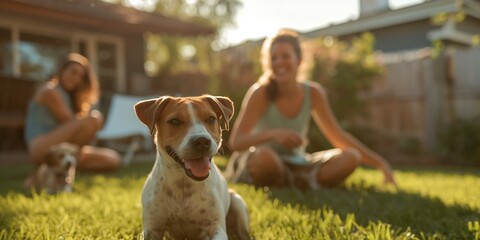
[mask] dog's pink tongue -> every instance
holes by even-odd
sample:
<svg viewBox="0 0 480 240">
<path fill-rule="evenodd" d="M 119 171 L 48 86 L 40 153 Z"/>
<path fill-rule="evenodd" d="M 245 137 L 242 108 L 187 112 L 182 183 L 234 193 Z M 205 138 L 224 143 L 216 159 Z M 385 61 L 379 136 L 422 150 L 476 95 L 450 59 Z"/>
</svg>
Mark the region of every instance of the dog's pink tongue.
<svg viewBox="0 0 480 240">
<path fill-rule="evenodd" d="M 189 159 L 185 159 L 185 166 L 186 168 L 191 170 L 192 174 L 196 176 L 197 177 L 203 177 L 208 176 L 210 168 L 210 158 L 208 157 L 203 157 L 205 158 Z"/>
</svg>

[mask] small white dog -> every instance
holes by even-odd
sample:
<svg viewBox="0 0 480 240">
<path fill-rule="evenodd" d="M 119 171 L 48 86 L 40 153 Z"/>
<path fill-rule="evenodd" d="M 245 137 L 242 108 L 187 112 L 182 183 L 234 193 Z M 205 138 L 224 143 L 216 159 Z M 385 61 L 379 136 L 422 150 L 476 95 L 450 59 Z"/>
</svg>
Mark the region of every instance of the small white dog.
<svg viewBox="0 0 480 240">
<path fill-rule="evenodd" d="M 44 161 L 26 181 L 25 185 L 28 187 L 33 187 L 38 192 L 44 190 L 49 194 L 55 194 L 61 192 L 72 192 L 75 178 L 78 151 L 79 151 L 78 146 L 68 143 L 61 143 L 50 147 Z"/>
<path fill-rule="evenodd" d="M 220 148 L 222 140 L 222 127 L 228 130 L 228 123 L 233 114 L 233 104 L 229 98 L 205 95 L 198 97 L 164 97 L 138 102 L 134 108 L 138 117 L 150 130 L 157 148 L 157 154 L 156 161 L 151 172 L 147 178 L 142 192 L 143 218 L 143 233 L 145 238 L 160 239 L 166 236 L 176 239 L 226 239 L 230 238 L 249 239 L 249 221 L 246 206 L 241 196 L 228 188 L 227 183 L 214 163 L 212 158 Z"/>
</svg>

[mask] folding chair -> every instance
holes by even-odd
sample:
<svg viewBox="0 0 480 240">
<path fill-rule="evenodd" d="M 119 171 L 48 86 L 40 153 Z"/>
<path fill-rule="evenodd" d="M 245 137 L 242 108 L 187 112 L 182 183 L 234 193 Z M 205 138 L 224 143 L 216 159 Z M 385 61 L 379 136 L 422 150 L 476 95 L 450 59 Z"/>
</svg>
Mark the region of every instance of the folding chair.
<svg viewBox="0 0 480 240">
<path fill-rule="evenodd" d="M 152 149 L 153 145 L 148 129 L 140 122 L 135 114 L 133 106 L 139 101 L 154 97 L 142 96 L 134 96 L 119 94 L 114 94 L 112 98 L 105 125 L 97 134 L 97 139 L 113 145 L 117 142 L 115 149 L 127 149 L 123 157 L 123 164 L 126 166 L 130 164 L 134 154 L 142 148 L 147 149 Z M 118 141 L 128 141 L 127 146 L 119 146 Z"/>
</svg>

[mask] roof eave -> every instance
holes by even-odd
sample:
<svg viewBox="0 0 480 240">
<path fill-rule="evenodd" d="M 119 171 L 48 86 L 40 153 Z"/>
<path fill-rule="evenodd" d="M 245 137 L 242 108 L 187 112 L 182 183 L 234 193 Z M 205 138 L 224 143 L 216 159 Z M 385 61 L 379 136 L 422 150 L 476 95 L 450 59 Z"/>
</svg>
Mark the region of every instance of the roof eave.
<svg viewBox="0 0 480 240">
<path fill-rule="evenodd" d="M 50 0 L 50 1 L 31 0 L 27 1 L 15 0 L 0 0 L 0 10 L 5 10 L 11 13 L 18 14 L 27 15 L 44 19 L 88 28 L 120 33 L 127 34 L 141 34 L 145 32 L 186 36 L 212 35 L 217 31 L 212 27 L 168 17 L 155 13 L 150 13 L 144 12 L 118 5 L 101 2 L 96 0 L 83 1 L 69 1 L 69 2 Z M 88 2 L 98 4 L 91 7 L 96 7 L 99 9 L 88 9 Z M 69 4 L 76 4 L 81 6 L 75 9 L 75 6 L 69 6 Z"/>
<path fill-rule="evenodd" d="M 396 10 L 391 10 L 377 15 L 371 16 L 340 24 L 331 26 L 316 30 L 304 33 L 303 35 L 307 38 L 322 36 L 338 36 L 357 33 L 359 32 L 377 29 L 390 26 L 412 22 L 424 19 L 428 19 L 436 14 L 444 12 L 448 13 L 457 11 L 457 7 L 454 1 L 448 0 L 437 0 Z"/>
</svg>

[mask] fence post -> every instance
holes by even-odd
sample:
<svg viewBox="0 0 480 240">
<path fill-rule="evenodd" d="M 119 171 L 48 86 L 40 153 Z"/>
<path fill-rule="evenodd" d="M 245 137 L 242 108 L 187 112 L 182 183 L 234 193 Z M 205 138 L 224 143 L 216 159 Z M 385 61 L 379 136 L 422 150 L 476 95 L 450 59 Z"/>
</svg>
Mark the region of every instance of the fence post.
<svg viewBox="0 0 480 240">
<path fill-rule="evenodd" d="M 424 90 L 425 102 L 425 110 L 426 142 L 426 150 L 432 153 L 438 145 L 438 137 L 443 124 L 445 100 L 444 98 L 445 94 L 445 61 L 446 57 L 442 54 L 436 58 L 426 58 L 423 62 L 425 82 Z"/>
</svg>

